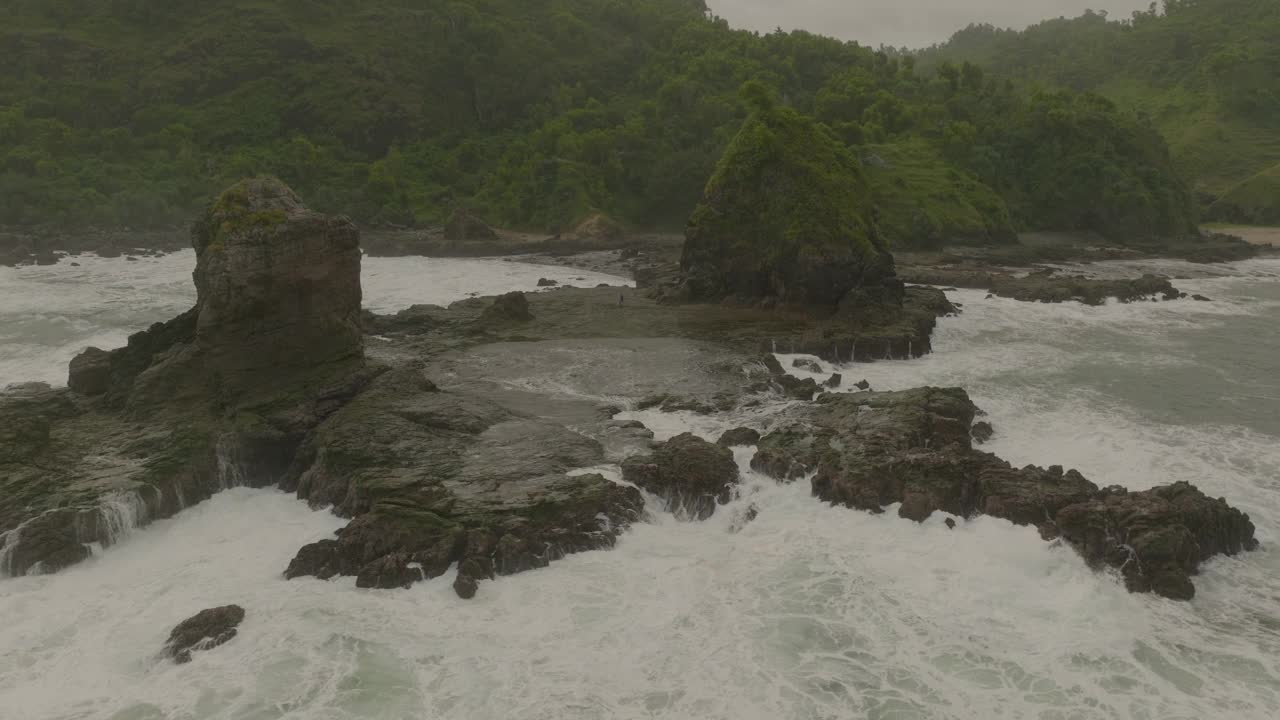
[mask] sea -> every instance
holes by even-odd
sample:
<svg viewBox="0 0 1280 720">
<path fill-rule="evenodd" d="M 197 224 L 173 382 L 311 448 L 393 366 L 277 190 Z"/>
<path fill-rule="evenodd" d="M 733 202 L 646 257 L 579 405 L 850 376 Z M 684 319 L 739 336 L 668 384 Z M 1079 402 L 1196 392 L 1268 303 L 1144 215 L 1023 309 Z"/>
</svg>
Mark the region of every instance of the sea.
<svg viewBox="0 0 1280 720">
<path fill-rule="evenodd" d="M 886 391 L 926 385 L 965 387 L 997 431 L 987 448 L 1014 463 L 1076 467 L 1096 483 L 1139 489 L 1185 480 L 1251 514 L 1262 549 L 1205 563 L 1191 603 L 1128 593 L 1113 572 L 1091 570 L 1071 548 L 1004 521 L 979 516 L 948 529 L 941 514 L 922 524 L 825 505 L 811 496 L 807 483 L 779 484 L 750 471 L 750 448 L 736 451 L 745 478 L 740 496 L 705 522 L 682 522 L 651 501 L 647 519 L 626 532 L 613 550 L 572 555 L 544 569 L 485 583 L 475 600 L 460 601 L 445 578 L 401 590 L 356 589 L 353 578 L 284 580 L 280 573 L 300 546 L 330 535 L 345 522 L 275 489 L 234 489 L 132 533 L 84 563 L 55 575 L 0 579 L 0 720 L 385 720 L 434 719 L 553 720 L 1104 719 L 1275 719 L 1280 708 L 1280 258 L 1211 266 L 1163 261 L 1094 264 L 1070 269 L 1104 277 L 1164 272 L 1181 290 L 1213 299 L 1084 306 L 1021 303 L 969 289 L 947 292 L 963 313 L 942 320 L 927 358 L 822 368 Z M 0 385 L 32 380 L 65 385 L 67 361 L 84 346 L 117 347 L 131 333 L 192 306 L 190 252 L 133 261 L 84 255 L 51 266 L 0 268 Z M 587 287 L 623 280 L 584 271 L 491 259 L 365 258 L 363 281 L 366 307 L 381 312 L 514 290 L 535 291 L 539 277 Z M 231 602 L 246 608 L 237 638 L 181 666 L 158 653 L 173 625 L 202 609 Z M 713 440 L 728 427 L 765 424 L 780 402 L 715 416 L 628 410 L 663 438 L 689 431 Z M 589 397 L 594 388 L 536 381 L 556 368 L 509 363 L 495 382 Z M 742 525 L 749 504 L 759 514 Z"/>
</svg>

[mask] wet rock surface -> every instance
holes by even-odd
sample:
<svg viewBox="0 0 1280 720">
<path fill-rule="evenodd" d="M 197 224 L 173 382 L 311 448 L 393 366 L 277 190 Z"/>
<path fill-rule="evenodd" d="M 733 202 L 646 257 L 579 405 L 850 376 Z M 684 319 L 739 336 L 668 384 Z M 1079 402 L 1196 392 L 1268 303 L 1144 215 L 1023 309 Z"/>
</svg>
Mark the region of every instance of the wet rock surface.
<svg viewBox="0 0 1280 720">
<path fill-rule="evenodd" d="M 751 428 L 739 427 L 727 431 L 722 434 L 716 443 L 724 447 L 749 446 L 756 445 L 760 439 L 761 435 L 759 431 Z"/>
<path fill-rule="evenodd" d="M 1191 579 L 1201 562 L 1219 554 L 1231 555 L 1258 547 L 1248 516 L 1184 483 L 1134 493 L 1115 488 L 1101 489 L 1074 470 L 1035 467 L 1015 468 L 994 455 L 975 450 L 971 443 L 977 409 L 961 389 L 920 388 L 902 392 L 823 396 L 813 404 L 791 408 L 792 420 L 782 423 L 760 440 L 752 468 L 785 481 L 812 475 L 813 494 L 827 502 L 878 513 L 897 503 L 900 517 L 922 522 L 938 511 L 965 518 L 983 514 L 1038 528 L 1045 538 L 1061 538 L 1077 549 L 1091 565 L 1117 568 L 1133 592 L 1152 592 L 1175 599 L 1188 599 L 1195 593 Z"/>
<path fill-rule="evenodd" d="M 739 479 L 739 470 L 732 453 L 726 447 L 708 442 L 692 434 L 686 433 L 675 437 L 660 445 L 651 455 L 630 457 L 622 463 L 623 479 L 664 499 L 668 510 L 680 516 L 701 521 L 711 516 L 718 505 L 728 502 Z"/>
<path fill-rule="evenodd" d="M 463 208 L 456 208 L 451 214 L 443 230 L 444 238 L 453 243 L 462 243 L 480 241 L 494 241 L 498 239 L 498 233 L 480 218 Z"/>
<path fill-rule="evenodd" d="M 745 302 L 691 303 L 623 288 L 575 289 L 468 300 L 447 307 L 419 306 L 388 316 L 360 312 L 358 236 L 348 222 L 311 213 L 290 190 L 272 181 L 249 181 L 225 193 L 195 227 L 197 307 L 132 336 L 124 349 L 85 352 L 73 365 L 69 390 L 27 385 L 0 394 L 0 556 L 5 574 L 51 572 L 89 557 L 91 543 L 112 544 L 122 529 L 168 516 L 233 484 L 280 485 L 317 506 L 329 506 L 351 522 L 333 537 L 301 548 L 284 572 L 289 577 L 354 577 L 358 587 L 401 587 L 440 576 L 457 566 L 453 587 L 460 597 L 473 597 L 490 578 L 539 568 L 569 553 L 606 548 L 643 513 L 643 494 L 587 469 L 618 461 L 626 478 L 690 517 L 707 517 L 733 493 L 739 475 L 728 445 L 758 444 L 753 467 L 783 480 L 812 476 L 814 492 L 828 501 L 877 512 L 898 503 L 901 516 L 922 521 L 939 510 L 961 517 L 993 514 L 1071 543 L 1093 564 L 1120 568 L 1130 588 L 1186 598 L 1199 561 L 1256 547 L 1248 517 L 1186 485 L 1134 493 L 1100 489 L 1072 470 L 1013 467 L 971 446 L 984 432 L 964 392 L 927 388 L 901 393 L 824 394 L 817 381 L 791 377 L 769 351 L 799 352 L 837 363 L 926 354 L 937 318 L 958 311 L 940 291 L 882 278 L 870 285 L 825 286 L 808 265 L 803 293 L 842 288 L 826 306 L 791 305 L 779 293 Z M 780 397 L 791 398 L 764 439 L 740 428 L 715 445 L 690 435 L 657 444 L 643 424 L 599 414 L 600 398 L 579 397 L 587 387 L 652 409 L 708 415 Z M 509 375 L 510 384 L 485 380 L 504 364 L 563 368 L 545 377 Z M 750 523 L 755 507 L 733 526 Z M 380 336 L 367 349 L 364 334 Z"/>
<path fill-rule="evenodd" d="M 222 645 L 236 637 L 238 632 L 237 628 L 245 616 L 245 610 L 236 604 L 204 610 L 173 628 L 163 650 L 165 655 L 173 659 L 176 663 L 183 664 L 191 661 L 193 652 L 207 650 Z"/>
<path fill-rule="evenodd" d="M 335 513 L 355 519 L 336 536 L 303 548 L 285 571 L 287 577 L 353 575 L 359 587 L 400 587 L 441 575 L 452 563 L 491 568 L 491 575 L 506 575 L 543 566 L 565 554 L 611 546 L 620 532 L 640 514 L 643 502 L 638 492 L 594 474 L 570 475 L 567 471 L 603 462 L 601 444 L 555 424 L 521 416 L 483 399 L 439 391 L 414 368 L 398 368 L 379 377 L 367 391 L 334 414 L 308 439 L 283 485 L 318 507 L 332 505 Z M 459 571 L 475 580 L 489 576 Z M 458 580 L 468 593 L 469 580 Z"/>
<path fill-rule="evenodd" d="M 518 292 L 512 292 L 497 297 L 489 307 L 485 309 L 480 316 L 478 322 L 483 325 L 500 325 L 512 323 L 524 323 L 534 319 L 528 300 L 524 293 Z"/>
<path fill-rule="evenodd" d="M 25 430 L 19 435 L 0 434 L 0 522 L 5 573 L 50 572 L 88 557 L 91 542 L 109 546 L 131 528 L 173 514 L 231 485 L 270 485 L 282 478 L 303 435 L 367 384 L 360 319 L 360 255 L 357 232 L 348 221 L 312 213 L 285 185 L 268 178 L 239 182 L 220 196 L 193 227 L 197 305 L 184 314 L 131 336 L 125 347 L 106 352 L 90 348 L 71 363 L 68 390 L 8 392 L 0 400 L 0 414 L 10 414 Z"/>
<path fill-rule="evenodd" d="M 1166 300 L 1178 299 L 1183 296 L 1166 278 L 1150 275 L 1135 279 L 1121 280 L 1090 279 L 1080 276 L 1061 275 L 1057 273 L 1045 271 L 1020 278 L 1008 277 L 994 279 L 989 288 L 995 295 L 1022 301 L 1053 303 L 1073 301 L 1089 305 L 1102 305 L 1110 298 L 1125 302 L 1157 297 Z"/>
</svg>

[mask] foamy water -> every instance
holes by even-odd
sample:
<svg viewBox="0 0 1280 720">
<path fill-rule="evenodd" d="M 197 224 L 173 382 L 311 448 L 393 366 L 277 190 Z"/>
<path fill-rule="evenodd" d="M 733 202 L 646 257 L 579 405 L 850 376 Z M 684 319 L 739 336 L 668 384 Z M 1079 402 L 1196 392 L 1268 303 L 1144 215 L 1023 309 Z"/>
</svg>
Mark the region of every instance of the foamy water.
<svg viewBox="0 0 1280 720">
<path fill-rule="evenodd" d="M 283 581 L 278 574 L 299 546 L 331 533 L 341 522 L 275 491 L 233 490 L 135 534 L 88 562 L 56 576 L 0 580 L 0 718 L 125 720 L 423 718 L 759 718 L 1271 718 L 1280 715 L 1280 565 L 1274 552 L 1280 515 L 1280 353 L 1265 329 L 1280 315 L 1280 261 L 1252 261 L 1229 266 L 1233 275 L 1177 283 L 1216 302 L 1085 306 L 1023 304 L 966 291 L 952 294 L 966 313 L 943 322 L 927 359 L 841 368 L 849 384 L 865 376 L 878 390 L 955 383 L 968 388 L 998 430 L 991 449 L 1014 462 L 1077 466 L 1098 483 L 1140 487 L 1186 479 L 1249 510 L 1258 525 L 1263 551 L 1208 563 L 1191 604 L 1128 594 L 1111 574 L 1090 572 L 1069 548 L 1040 541 L 1034 531 L 984 517 L 948 530 L 939 516 L 924 525 L 821 505 L 802 482 L 784 487 L 748 472 L 742 497 L 704 523 L 680 523 L 661 511 L 623 536 L 615 551 L 578 554 L 540 570 L 484 584 L 475 600 L 461 602 L 443 580 L 402 591 L 357 590 L 352 579 Z M 230 601 L 249 611 L 238 638 L 179 667 L 156 656 L 172 625 L 198 610 Z M 766 422 L 770 407 L 724 418 L 635 412 L 663 438 L 689 429 L 712 439 L 728 426 Z M 365 283 L 370 303 L 442 302 L 437 283 L 414 295 L 412 276 Z M 509 262 L 473 261 L 454 281 L 462 295 L 512 270 Z M 169 284 L 133 277 L 123 262 L 103 261 L 103 282 Z M 750 503 L 760 516 L 735 532 Z M 396 288 L 394 300 L 378 298 L 383 285 Z"/>
<path fill-rule="evenodd" d="M 17 381 L 42 381 L 65 386 L 67 362 L 88 345 L 108 349 L 124 345 L 128 335 L 189 310 L 196 298 L 191 276 L 196 258 L 192 250 L 156 257 L 146 257 L 131 261 L 87 255 L 66 259 L 54 266 L 0 267 L 0 385 Z M 515 290 L 536 292 L 538 279 L 546 278 L 568 286 L 591 287 L 601 283 L 619 285 L 632 283 L 619 277 L 561 267 L 492 260 L 364 257 L 362 277 L 366 308 L 378 312 L 394 312 L 415 304 L 446 304 L 472 296 L 492 295 Z"/>
</svg>

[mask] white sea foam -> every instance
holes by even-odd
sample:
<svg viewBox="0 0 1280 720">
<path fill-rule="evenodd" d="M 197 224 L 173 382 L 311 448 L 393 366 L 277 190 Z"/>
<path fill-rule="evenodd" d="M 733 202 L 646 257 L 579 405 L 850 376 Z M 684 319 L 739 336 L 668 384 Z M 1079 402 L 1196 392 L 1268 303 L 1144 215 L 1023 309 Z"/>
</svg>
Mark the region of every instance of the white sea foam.
<svg viewBox="0 0 1280 720">
<path fill-rule="evenodd" d="M 53 266 L 0 267 L 0 387 L 12 382 L 39 381 L 65 386 L 69 359 L 89 345 L 109 349 L 123 345 L 130 334 L 173 317 L 191 307 L 196 297 L 191 275 L 195 260 L 191 250 L 153 258 L 145 257 L 135 261 L 86 255 L 68 258 Z M 599 284 L 628 285 L 633 283 L 618 277 L 564 267 L 479 259 L 391 258 L 363 258 L 362 282 L 366 307 L 376 312 L 394 312 L 415 304 L 447 304 L 476 295 L 491 295 L 514 290 L 539 291 L 537 281 L 544 277 L 566 286 L 593 287 Z"/>
<path fill-rule="evenodd" d="M 283 581 L 278 575 L 300 545 L 327 536 L 343 522 L 275 491 L 234 489 L 127 538 L 87 563 L 57 575 L 0 581 L 0 716 L 44 720 L 451 718 L 731 718 L 735 720 L 837 718 L 1272 718 L 1280 714 L 1280 563 L 1271 546 L 1280 540 L 1280 445 L 1262 399 L 1235 405 L 1204 401 L 1202 394 L 1266 395 L 1278 367 L 1247 353 L 1260 345 L 1247 323 L 1274 316 L 1277 281 L 1262 277 L 1196 279 L 1216 303 L 1030 306 L 962 290 L 965 315 L 943 321 L 930 358 L 838 368 L 850 385 L 865 376 L 879 390 L 926 384 L 967 386 L 998 432 L 990 448 L 1014 462 L 1077 466 L 1095 481 L 1141 487 L 1185 478 L 1253 512 L 1265 550 L 1207 564 L 1192 604 L 1129 595 L 1112 574 L 1091 572 L 1069 548 L 1040 541 L 1034 531 L 984 517 L 948 530 L 939 516 L 923 525 L 826 506 L 811 498 L 805 482 L 782 486 L 749 473 L 742 497 L 703 523 L 683 523 L 660 511 L 623 536 L 616 550 L 573 555 L 545 569 L 483 584 L 476 600 L 459 601 L 446 581 L 426 582 L 406 591 L 358 591 L 351 579 Z M 230 601 L 249 611 L 237 639 L 180 667 L 156 656 L 173 624 L 201 609 Z M 725 418 L 638 412 L 662 438 L 689 430 L 710 438 L 737 424 L 764 424 L 772 407 Z M 1218 358 L 1199 333 L 1221 333 L 1237 342 Z M 748 505 L 759 517 L 741 526 Z"/>
</svg>

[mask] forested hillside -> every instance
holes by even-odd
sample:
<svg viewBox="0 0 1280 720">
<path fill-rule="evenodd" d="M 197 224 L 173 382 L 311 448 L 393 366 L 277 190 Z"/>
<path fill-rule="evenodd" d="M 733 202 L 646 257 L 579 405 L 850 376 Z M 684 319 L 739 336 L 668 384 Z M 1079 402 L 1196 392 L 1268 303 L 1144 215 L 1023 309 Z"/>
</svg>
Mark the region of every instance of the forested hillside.
<svg viewBox="0 0 1280 720">
<path fill-rule="evenodd" d="M 1097 96 L 1066 91 L 1030 92 L 964 62 L 921 73 L 913 60 L 806 33 L 756 34 L 732 29 L 697 0 L 230 0 L 215 2 L 188 0 L 5 0 L 7 14 L 0 30 L 0 219 L 4 225 L 149 225 L 182 222 L 217 189 L 252 173 L 278 174 L 322 210 L 348 213 L 364 223 L 432 223 L 464 205 L 504 225 L 551 231 L 598 210 L 641 228 L 682 228 L 722 152 L 747 114 L 737 95 L 744 82 L 757 79 L 775 90 L 781 102 L 828 125 L 868 167 L 885 234 L 895 243 L 928 243 L 951 237 L 1001 241 L 1018 228 L 1093 229 L 1115 238 L 1188 233 L 1196 222 L 1188 187 L 1174 174 L 1167 146 L 1148 122 Z"/>
<path fill-rule="evenodd" d="M 985 65 L 990 72 L 1023 85 L 1038 84 L 1098 92 L 1126 108 L 1148 115 L 1170 143 L 1178 169 L 1191 180 L 1212 219 L 1280 223 L 1280 106 L 1280 3 L 1275 0 L 1164 0 L 1162 5 L 1121 20 L 1093 12 L 1074 19 L 1049 20 L 1019 33 L 976 24 L 956 34 L 948 43 L 921 54 L 922 66 L 967 62 Z"/>
</svg>

